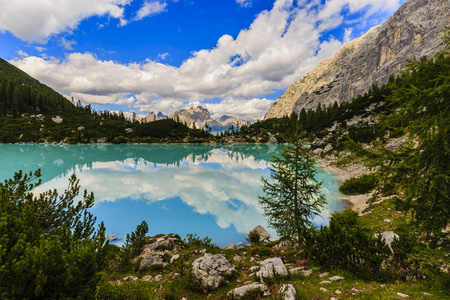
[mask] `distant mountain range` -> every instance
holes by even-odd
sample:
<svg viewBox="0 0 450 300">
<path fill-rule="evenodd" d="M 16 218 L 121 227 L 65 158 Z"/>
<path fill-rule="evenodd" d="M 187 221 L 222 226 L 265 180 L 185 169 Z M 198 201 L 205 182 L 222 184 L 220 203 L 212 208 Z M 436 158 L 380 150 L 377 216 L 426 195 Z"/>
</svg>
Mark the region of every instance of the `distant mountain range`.
<svg viewBox="0 0 450 300">
<path fill-rule="evenodd" d="M 239 127 L 243 125 L 248 125 L 253 123 L 241 117 L 230 116 L 226 115 L 221 116 L 218 120 L 212 118 L 209 111 L 201 106 L 196 106 L 198 107 L 183 108 L 176 111 L 167 116 L 160 112 L 156 114 L 153 112 L 140 120 L 143 122 L 150 122 L 166 118 L 172 119 L 187 125 L 188 127 L 193 128 L 200 129 L 210 127 L 212 132 L 217 132 L 227 130 L 230 126 Z"/>
</svg>

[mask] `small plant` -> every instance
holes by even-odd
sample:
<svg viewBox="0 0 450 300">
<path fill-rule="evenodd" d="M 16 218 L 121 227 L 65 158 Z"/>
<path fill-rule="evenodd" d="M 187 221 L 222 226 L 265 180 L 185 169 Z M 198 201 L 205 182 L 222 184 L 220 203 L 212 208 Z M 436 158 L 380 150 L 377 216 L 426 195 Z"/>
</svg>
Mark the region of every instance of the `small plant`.
<svg viewBox="0 0 450 300">
<path fill-rule="evenodd" d="M 249 242 L 253 244 L 259 242 L 260 240 L 260 234 L 255 230 L 248 232 L 248 237 L 247 237 Z"/>
<path fill-rule="evenodd" d="M 193 247 L 200 247 L 213 248 L 217 248 L 218 246 L 213 243 L 212 242 L 212 238 L 211 238 L 207 236 L 202 239 L 198 235 L 193 233 L 189 233 L 184 241 L 186 245 L 188 248 Z"/>
<path fill-rule="evenodd" d="M 357 177 L 351 178 L 347 180 L 340 186 L 339 190 L 343 193 L 348 195 L 352 195 L 365 194 L 369 192 L 375 188 L 378 182 L 378 181 L 375 174 L 366 174 L 359 177 Z"/>
</svg>

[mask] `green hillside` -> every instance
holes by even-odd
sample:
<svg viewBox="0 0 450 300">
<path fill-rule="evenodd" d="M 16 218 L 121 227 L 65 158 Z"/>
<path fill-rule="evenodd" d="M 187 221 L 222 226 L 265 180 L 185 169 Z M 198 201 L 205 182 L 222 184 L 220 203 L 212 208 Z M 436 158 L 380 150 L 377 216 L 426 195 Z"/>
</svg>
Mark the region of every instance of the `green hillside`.
<svg viewBox="0 0 450 300">
<path fill-rule="evenodd" d="M 120 143 L 135 142 L 155 143 L 166 142 L 181 142 L 185 141 L 197 143 L 207 141 L 212 136 L 201 130 L 193 130 L 182 124 L 168 119 L 147 123 L 134 122 L 125 118 L 122 112 L 115 112 L 105 111 L 99 112 L 92 110 L 90 105 L 82 106 L 79 102 L 75 104 L 50 88 L 4 60 L 0 58 L 0 143 L 32 142 L 37 143 L 49 142 L 54 143 L 81 143 L 104 142 Z"/>
</svg>

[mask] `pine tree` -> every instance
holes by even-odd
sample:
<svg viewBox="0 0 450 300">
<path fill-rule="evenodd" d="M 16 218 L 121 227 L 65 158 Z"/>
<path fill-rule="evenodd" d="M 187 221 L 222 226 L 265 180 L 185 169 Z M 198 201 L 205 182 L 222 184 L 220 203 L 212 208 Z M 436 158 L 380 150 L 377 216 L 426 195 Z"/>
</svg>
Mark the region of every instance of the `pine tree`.
<svg viewBox="0 0 450 300">
<path fill-rule="evenodd" d="M 293 143 L 288 146 L 284 146 L 279 157 L 274 157 L 270 167 L 271 181 L 262 177 L 264 196 L 259 196 L 259 201 L 265 211 L 264 215 L 268 218 L 269 225 L 277 230 L 278 234 L 284 237 L 296 238 L 300 248 L 302 245 L 302 235 L 304 231 L 314 226 L 312 222 L 312 218 L 320 213 L 326 202 L 325 196 L 320 191 L 322 183 L 315 179 L 316 171 L 313 160 L 310 155 L 307 148 L 299 141 L 297 131 L 295 131 Z"/>
</svg>

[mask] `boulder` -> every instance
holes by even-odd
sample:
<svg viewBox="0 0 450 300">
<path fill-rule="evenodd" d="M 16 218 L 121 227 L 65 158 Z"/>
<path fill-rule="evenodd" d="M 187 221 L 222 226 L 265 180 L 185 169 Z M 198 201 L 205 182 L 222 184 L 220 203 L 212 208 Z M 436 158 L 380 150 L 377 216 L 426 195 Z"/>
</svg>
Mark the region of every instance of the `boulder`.
<svg viewBox="0 0 450 300">
<path fill-rule="evenodd" d="M 140 263 L 140 267 L 139 269 L 141 270 L 148 267 L 157 266 L 165 267 L 168 264 L 164 259 L 163 255 L 159 254 L 152 254 L 144 257 L 144 258 Z"/>
<path fill-rule="evenodd" d="M 311 269 L 307 269 L 303 267 L 299 267 L 295 268 L 289 269 L 289 273 L 294 275 L 295 274 L 299 274 L 305 277 L 310 277 L 313 272 L 313 270 Z"/>
<path fill-rule="evenodd" d="M 168 235 L 164 235 L 156 237 L 150 238 L 143 247 L 141 254 L 134 259 L 137 260 L 140 258 L 143 258 L 151 254 L 160 253 L 167 251 L 176 252 L 178 248 L 182 248 L 184 241 L 176 234 L 170 234 Z"/>
<path fill-rule="evenodd" d="M 267 286 L 263 284 L 257 283 L 252 283 L 247 285 L 246 285 L 233 289 L 230 293 L 233 299 L 242 299 L 248 297 L 248 292 L 257 293 L 261 295 L 259 296 L 266 296 L 270 294 L 270 292 Z"/>
<path fill-rule="evenodd" d="M 286 300 L 295 300 L 297 295 L 296 291 L 293 285 L 291 284 L 283 284 L 280 289 L 278 294 L 282 294 L 283 299 Z"/>
<path fill-rule="evenodd" d="M 270 236 L 266 229 L 265 229 L 260 225 L 259 225 L 249 232 L 253 232 L 255 231 L 259 234 L 260 238 L 260 242 L 267 241 L 269 240 Z M 249 238 L 247 235 L 247 239 L 249 242 Z"/>
<path fill-rule="evenodd" d="M 57 117 L 53 117 L 52 120 L 53 122 L 59 124 L 63 122 L 63 118 L 59 117 L 61 116 L 55 116 Z"/>
<path fill-rule="evenodd" d="M 229 249 L 234 250 L 238 248 L 236 244 L 234 243 L 232 243 L 230 244 L 223 248 L 223 249 L 227 250 Z"/>
<path fill-rule="evenodd" d="M 76 129 L 79 131 L 84 131 L 85 129 L 85 127 L 84 126 L 80 126 Z"/>
<path fill-rule="evenodd" d="M 382 240 L 384 240 L 384 241 L 390 249 L 392 253 L 393 251 L 391 245 L 395 238 L 399 239 L 399 236 L 392 231 L 386 231 L 382 233 L 381 234 Z"/>
<path fill-rule="evenodd" d="M 151 279 L 154 278 L 150 275 L 146 275 L 142 277 L 141 280 L 141 281 L 145 281 L 149 282 L 153 280 Z"/>
<path fill-rule="evenodd" d="M 266 259 L 260 263 L 260 269 L 257 273 L 259 276 L 262 283 L 264 283 L 264 280 L 269 281 L 275 277 L 276 276 L 288 276 L 288 272 L 283 262 L 280 258 L 276 257 L 274 258 Z"/>
<path fill-rule="evenodd" d="M 218 288 L 221 284 L 225 283 L 226 279 L 234 274 L 236 270 L 233 264 L 220 254 L 214 255 L 201 257 L 195 260 L 192 265 L 192 271 L 193 281 L 199 285 L 203 291 L 213 290 Z"/>
</svg>

